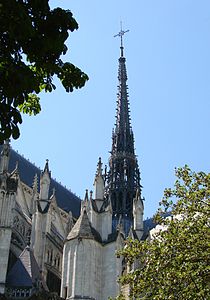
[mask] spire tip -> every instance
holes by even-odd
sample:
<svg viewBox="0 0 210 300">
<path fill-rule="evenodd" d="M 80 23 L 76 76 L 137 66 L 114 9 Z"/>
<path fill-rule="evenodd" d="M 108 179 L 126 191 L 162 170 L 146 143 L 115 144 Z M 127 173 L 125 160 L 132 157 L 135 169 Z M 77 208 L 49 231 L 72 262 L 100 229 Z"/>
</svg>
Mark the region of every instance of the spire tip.
<svg viewBox="0 0 210 300">
<path fill-rule="evenodd" d="M 129 32 L 129 30 L 125 30 L 125 32 L 122 28 L 122 22 L 121 20 L 120 25 L 121 29 L 119 33 L 115 35 L 114 36 L 114 37 L 118 37 L 119 35 L 121 42 L 121 47 L 120 45 L 121 53 L 121 57 L 125 56 L 123 54 L 124 47 L 123 46 L 123 37 L 125 33 Z"/>
</svg>

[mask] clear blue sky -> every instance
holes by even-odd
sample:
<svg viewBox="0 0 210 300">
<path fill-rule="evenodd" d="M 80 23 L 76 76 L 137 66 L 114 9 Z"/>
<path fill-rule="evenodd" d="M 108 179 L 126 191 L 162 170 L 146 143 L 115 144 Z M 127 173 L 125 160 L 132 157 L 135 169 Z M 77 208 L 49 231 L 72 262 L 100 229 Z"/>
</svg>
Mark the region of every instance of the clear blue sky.
<svg viewBox="0 0 210 300">
<path fill-rule="evenodd" d="M 40 167 L 44 168 L 45 158 L 49 159 L 52 176 L 83 198 L 86 188 L 92 190 L 98 157 L 102 156 L 102 161 L 107 165 L 111 146 L 111 134 L 115 119 L 119 49 L 119 39 L 113 37 L 120 30 L 120 20 L 123 21 L 124 30 L 131 30 L 125 37 L 125 53 L 127 61 L 128 80 L 132 125 L 135 137 L 135 146 L 141 172 L 143 192 L 145 199 L 145 218 L 153 215 L 163 194 L 164 188 L 172 186 L 175 179 L 173 168 L 187 164 L 194 170 L 201 170 L 209 172 L 210 160 L 210 46 L 210 0 L 194 0 L 130 0 L 83 1 L 79 0 L 49 0 L 52 7 L 59 6 L 71 10 L 79 24 L 79 30 L 71 34 L 67 42 L 69 50 L 64 60 L 74 63 L 89 75 L 90 79 L 84 88 L 69 94 L 59 85 L 55 92 L 41 95 L 42 111 L 40 115 L 35 117 L 24 117 L 20 140 L 12 142 L 13 148 Z"/>
</svg>

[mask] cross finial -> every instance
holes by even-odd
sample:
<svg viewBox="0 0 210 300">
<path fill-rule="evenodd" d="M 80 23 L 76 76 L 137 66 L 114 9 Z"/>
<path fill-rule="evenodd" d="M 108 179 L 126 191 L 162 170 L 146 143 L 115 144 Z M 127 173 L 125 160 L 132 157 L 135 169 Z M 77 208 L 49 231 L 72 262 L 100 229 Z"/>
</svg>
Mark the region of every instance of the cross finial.
<svg viewBox="0 0 210 300">
<path fill-rule="evenodd" d="M 121 57 L 123 57 L 123 35 L 128 32 L 130 31 L 128 30 L 124 31 L 122 28 L 122 22 L 120 22 L 121 28 L 120 32 L 117 34 L 113 36 L 115 37 L 119 36 L 121 40 L 121 48 L 120 46 L 121 52 Z"/>
</svg>

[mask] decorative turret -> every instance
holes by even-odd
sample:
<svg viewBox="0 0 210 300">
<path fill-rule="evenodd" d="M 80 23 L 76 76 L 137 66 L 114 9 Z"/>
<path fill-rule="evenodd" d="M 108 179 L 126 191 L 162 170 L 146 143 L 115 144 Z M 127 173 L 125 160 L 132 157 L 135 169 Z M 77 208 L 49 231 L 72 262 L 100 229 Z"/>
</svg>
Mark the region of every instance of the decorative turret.
<svg viewBox="0 0 210 300">
<path fill-rule="evenodd" d="M 118 78 L 119 83 L 117 97 L 117 104 L 116 125 L 112 135 L 112 144 L 111 155 L 109 161 L 109 167 L 110 169 L 108 173 L 107 180 L 106 193 L 107 199 L 111 199 L 113 212 L 113 229 L 115 230 L 119 220 L 120 215 L 126 236 L 133 221 L 133 200 L 136 194 L 137 189 L 141 190 L 140 179 L 140 174 L 137 160 L 134 149 L 134 137 L 130 121 L 130 114 L 127 83 L 126 60 L 124 56 L 124 50 L 122 36 L 129 30 L 125 31 L 121 30 L 116 36 L 119 36 L 121 40 L 120 55 L 119 61 Z"/>
<path fill-rule="evenodd" d="M 84 208 L 87 210 L 88 208 L 89 210 L 89 202 L 88 189 L 86 189 L 85 194 L 84 200 L 81 202 L 81 212 L 79 213 L 82 213 Z"/>
<path fill-rule="evenodd" d="M 104 179 L 102 173 L 102 166 L 101 157 L 99 157 L 99 160 L 97 165 L 97 169 L 94 182 L 95 192 L 95 199 L 99 200 L 103 200 L 104 196 Z"/>
<path fill-rule="evenodd" d="M 37 176 L 35 176 L 33 186 L 33 190 L 32 203 L 33 201 L 32 210 L 32 222 L 31 241 L 30 245 L 38 264 L 42 272 L 44 269 L 44 254 L 43 250 L 45 246 L 46 242 L 46 234 L 47 234 L 49 225 L 51 221 L 51 215 L 49 214 L 49 210 L 51 202 L 49 198 L 49 190 L 51 177 L 51 173 L 49 170 L 49 166 L 47 159 L 45 165 L 44 170 L 41 174 L 40 181 L 40 195 L 38 198 L 37 189 Z"/>
<path fill-rule="evenodd" d="M 134 197 L 133 204 L 133 228 L 135 231 L 139 239 L 142 237 L 143 233 L 143 218 L 144 208 L 143 199 L 141 199 L 141 196 L 140 191 L 141 190 L 137 189 L 135 199 Z"/>
<path fill-rule="evenodd" d="M 39 208 L 42 212 L 46 212 L 46 210 L 48 206 L 49 192 L 50 183 L 51 179 L 51 173 L 49 170 L 49 162 L 47 158 L 46 163 L 44 169 L 45 170 L 41 173 L 40 182 L 40 195 Z"/>
</svg>

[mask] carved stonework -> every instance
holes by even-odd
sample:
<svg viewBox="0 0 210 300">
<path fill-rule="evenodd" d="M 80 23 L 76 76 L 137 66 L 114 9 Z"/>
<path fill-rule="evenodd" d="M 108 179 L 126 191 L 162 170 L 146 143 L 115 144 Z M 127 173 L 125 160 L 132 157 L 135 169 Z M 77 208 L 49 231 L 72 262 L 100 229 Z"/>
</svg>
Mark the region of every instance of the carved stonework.
<svg viewBox="0 0 210 300">
<path fill-rule="evenodd" d="M 47 242 L 45 256 L 45 262 L 48 268 L 49 270 L 49 268 L 61 276 L 62 258 L 62 251 L 59 251 L 57 247 L 52 242 L 48 240 Z"/>
<path fill-rule="evenodd" d="M 6 182 L 7 184 L 7 190 L 10 192 L 16 192 L 17 190 L 18 183 L 17 179 L 13 178 L 8 178 Z"/>
<path fill-rule="evenodd" d="M 16 215 L 13 220 L 13 230 L 12 241 L 14 244 L 18 244 L 18 246 L 22 248 L 29 244 L 30 243 L 31 231 L 31 227 L 23 218 L 18 215 Z"/>
<path fill-rule="evenodd" d="M 23 189 L 23 191 L 27 193 L 32 196 L 33 194 L 33 189 L 22 182 L 21 182 Z"/>
<path fill-rule="evenodd" d="M 5 293 L 8 298 L 11 299 L 27 299 L 31 296 L 32 292 L 32 288 L 31 287 L 27 288 L 26 287 L 24 288 L 8 288 L 6 289 L 6 293 Z"/>
</svg>

